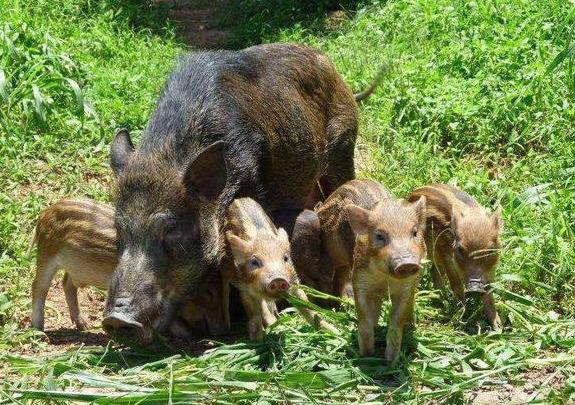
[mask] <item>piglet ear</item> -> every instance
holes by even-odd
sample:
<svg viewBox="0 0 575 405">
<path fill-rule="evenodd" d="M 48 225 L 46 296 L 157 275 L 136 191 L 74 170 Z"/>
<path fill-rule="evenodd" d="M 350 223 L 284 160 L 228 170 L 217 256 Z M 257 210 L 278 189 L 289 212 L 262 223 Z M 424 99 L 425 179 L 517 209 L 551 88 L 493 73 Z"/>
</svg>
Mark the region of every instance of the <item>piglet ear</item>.
<svg viewBox="0 0 575 405">
<path fill-rule="evenodd" d="M 454 208 L 452 208 L 451 215 L 451 224 L 450 224 L 452 232 L 456 232 L 458 220 L 461 218 L 462 214 L 461 214 Z"/>
<path fill-rule="evenodd" d="M 229 245 L 233 258 L 234 263 L 237 267 L 241 266 L 247 262 L 250 256 L 249 251 L 249 244 L 245 241 L 231 232 L 229 230 L 226 234 L 226 239 Z"/>
<path fill-rule="evenodd" d="M 491 216 L 491 219 L 495 228 L 500 232 L 502 231 L 504 225 L 504 221 L 502 215 L 502 207 L 498 206 Z"/>
<path fill-rule="evenodd" d="M 345 207 L 345 208 L 349 221 L 351 227 L 354 232 L 359 235 L 367 234 L 369 230 L 369 217 L 370 211 L 364 209 L 356 205 L 350 204 Z"/>
<path fill-rule="evenodd" d="M 189 163 L 184 173 L 183 182 L 188 194 L 193 198 L 197 198 L 204 202 L 216 200 L 222 192 L 225 186 L 227 179 L 227 170 L 225 156 L 225 146 L 223 141 L 219 141 L 212 144 L 201 151 L 194 160 Z"/>
<path fill-rule="evenodd" d="M 418 219 L 420 223 L 425 223 L 426 219 L 426 197 L 422 195 L 415 203 L 414 209 Z"/>
<path fill-rule="evenodd" d="M 289 244 L 289 237 L 287 233 L 284 228 L 279 228 L 278 231 L 278 237 L 283 240 L 287 243 Z"/>
</svg>

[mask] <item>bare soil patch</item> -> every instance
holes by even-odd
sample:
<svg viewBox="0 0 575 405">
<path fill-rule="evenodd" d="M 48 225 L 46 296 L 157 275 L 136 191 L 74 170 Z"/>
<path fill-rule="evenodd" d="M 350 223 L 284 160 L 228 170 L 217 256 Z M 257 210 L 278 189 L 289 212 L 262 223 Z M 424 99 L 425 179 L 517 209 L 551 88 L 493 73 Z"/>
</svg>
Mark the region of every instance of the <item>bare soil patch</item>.
<svg viewBox="0 0 575 405">
<path fill-rule="evenodd" d="M 468 393 L 466 397 L 468 403 L 479 405 L 506 404 L 510 404 L 517 405 L 529 403 L 533 401 L 543 401 L 551 390 L 560 390 L 563 386 L 565 382 L 565 375 L 554 367 L 544 367 L 529 370 L 512 377 L 512 380 L 505 384 L 497 386 L 484 386 Z"/>
<path fill-rule="evenodd" d="M 218 27 L 218 12 L 224 7 L 228 5 L 229 0 L 215 0 L 211 1 L 199 0 L 155 0 L 156 3 L 169 4 L 172 8 L 169 13 L 169 17 L 177 26 L 177 32 L 182 41 L 191 47 L 199 49 L 223 48 L 231 36 L 230 30 L 224 28 Z"/>
</svg>

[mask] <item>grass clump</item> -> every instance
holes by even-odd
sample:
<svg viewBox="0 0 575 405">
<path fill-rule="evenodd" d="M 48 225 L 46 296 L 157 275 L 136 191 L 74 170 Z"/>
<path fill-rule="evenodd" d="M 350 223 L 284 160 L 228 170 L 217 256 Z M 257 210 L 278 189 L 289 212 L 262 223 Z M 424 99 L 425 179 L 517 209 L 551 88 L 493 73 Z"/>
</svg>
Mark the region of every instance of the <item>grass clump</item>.
<svg viewBox="0 0 575 405">
<path fill-rule="evenodd" d="M 233 24 L 236 46 L 275 41 L 299 41 L 325 50 L 354 90 L 365 88 L 383 62 L 392 66 L 391 72 L 373 96 L 362 104 L 357 166 L 362 176 L 379 180 L 400 197 L 425 182 L 448 182 L 463 188 L 489 208 L 501 203 L 505 218 L 504 245 L 494 294 L 506 329 L 495 334 L 439 292 L 431 290 L 429 276 L 425 278 L 416 303 L 417 328 L 408 338 L 400 362 L 391 368 L 382 365 L 387 306 L 376 332 L 376 358 L 358 359 L 354 307 L 344 302 L 341 313 L 324 312 L 341 330 L 339 337 L 315 331 L 289 311 L 269 330 L 263 343 L 218 343 L 200 356 L 163 347 L 154 352 L 126 349 L 113 343 L 106 347 L 74 347 L 60 355 L 32 356 L 49 348 L 42 334 L 26 329 L 33 264 L 25 254 L 36 215 L 47 204 L 65 196 L 81 195 L 109 201 L 110 182 L 107 148 L 115 127 L 126 126 L 138 135 L 145 124 L 168 71 L 182 49 L 166 19 L 166 7 L 133 1 L 49 1 L 0 0 L 0 123 L 0 349 L 9 352 L 0 357 L 0 370 L 9 377 L 0 384 L 0 403 L 37 399 L 56 402 L 135 403 L 262 403 L 466 402 L 486 390 L 500 401 L 562 403 L 575 400 L 575 304 L 572 298 L 575 287 L 575 160 L 573 46 L 572 38 L 575 10 L 570 2 L 512 0 L 505 2 L 400 1 L 322 2 L 313 5 L 295 0 L 268 3 L 260 0 L 238 0 L 222 23 Z"/>
</svg>

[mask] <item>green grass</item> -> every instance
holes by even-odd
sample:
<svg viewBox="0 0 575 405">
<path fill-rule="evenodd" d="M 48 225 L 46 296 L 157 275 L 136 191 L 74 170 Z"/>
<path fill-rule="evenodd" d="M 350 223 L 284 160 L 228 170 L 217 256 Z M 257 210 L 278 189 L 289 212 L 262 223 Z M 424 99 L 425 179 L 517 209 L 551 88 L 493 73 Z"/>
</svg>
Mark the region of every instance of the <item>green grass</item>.
<svg viewBox="0 0 575 405">
<path fill-rule="evenodd" d="M 109 202 L 111 178 L 108 166 L 108 146 L 115 128 L 127 126 L 138 135 L 145 124 L 168 71 L 184 48 L 165 19 L 167 9 L 136 1 L 63 1 L 0 0 L 0 354 L 0 372 L 10 377 L 0 382 L 0 404 L 36 399 L 57 401 L 175 403 L 203 402 L 212 403 L 333 403 L 406 401 L 463 403 L 472 391 L 510 384 L 521 390 L 527 380 L 535 384 L 534 402 L 559 403 L 575 399 L 575 145 L 574 5 L 567 1 L 456 2 L 444 0 L 342 2 L 347 12 L 342 22 L 326 18 L 339 2 L 322 0 L 315 8 L 302 1 L 237 0 L 224 14 L 221 24 L 234 24 L 234 46 L 277 41 L 303 42 L 323 49 L 334 61 L 346 81 L 357 91 L 368 84 L 382 62 L 392 65 L 392 72 L 373 96 L 361 106 L 360 174 L 380 181 L 401 197 L 418 185 L 435 181 L 455 183 L 487 206 L 502 205 L 505 219 L 504 244 L 496 288 L 497 305 L 506 326 L 501 335 L 465 321 L 470 315 L 434 290 L 426 276 L 416 303 L 417 325 L 397 366 L 388 368 L 382 364 L 387 306 L 377 332 L 377 358 L 358 358 L 354 308 L 348 304 L 340 314 L 324 313 L 343 330 L 339 337 L 312 331 L 299 317 L 289 311 L 269 330 L 263 343 L 218 344 L 204 355 L 194 356 L 164 347 L 153 353 L 111 345 L 98 348 L 76 347 L 60 355 L 39 356 L 47 347 L 43 334 L 27 329 L 33 263 L 25 254 L 39 210 L 63 196 L 86 196 Z"/>
</svg>

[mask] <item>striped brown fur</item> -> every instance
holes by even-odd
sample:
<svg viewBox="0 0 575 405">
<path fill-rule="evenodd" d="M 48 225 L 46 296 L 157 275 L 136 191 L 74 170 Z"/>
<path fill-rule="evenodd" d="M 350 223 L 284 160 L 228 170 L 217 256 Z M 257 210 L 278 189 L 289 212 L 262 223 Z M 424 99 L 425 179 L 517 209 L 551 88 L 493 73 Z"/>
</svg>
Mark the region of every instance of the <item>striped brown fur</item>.
<svg viewBox="0 0 575 405">
<path fill-rule="evenodd" d="M 66 299 L 72 320 L 80 330 L 86 329 L 88 323 L 81 317 L 78 304 L 77 289 L 89 285 L 102 289 L 107 289 L 108 282 L 116 265 L 116 232 L 114 226 L 114 210 L 110 206 L 86 199 L 67 199 L 56 203 L 44 210 L 38 217 L 34 239 L 37 244 L 36 273 L 32 288 L 33 306 L 32 323 L 35 328 L 44 330 L 44 306 L 47 293 L 55 273 L 60 269 L 65 269 L 63 284 Z"/>
<path fill-rule="evenodd" d="M 434 286 L 441 289 L 444 285 L 445 277 L 458 300 L 463 301 L 467 293 L 479 294 L 483 298 L 485 312 L 492 325 L 498 329 L 502 326 L 494 304 L 493 294 L 485 289 L 486 285 L 493 282 L 501 246 L 500 235 L 503 224 L 500 210 L 490 214 L 468 194 L 454 187 L 443 184 L 434 184 L 421 187 L 411 193 L 409 200 L 414 201 L 422 196 L 427 198 L 426 242 L 431 260 L 433 262 L 432 275 Z"/>
</svg>

